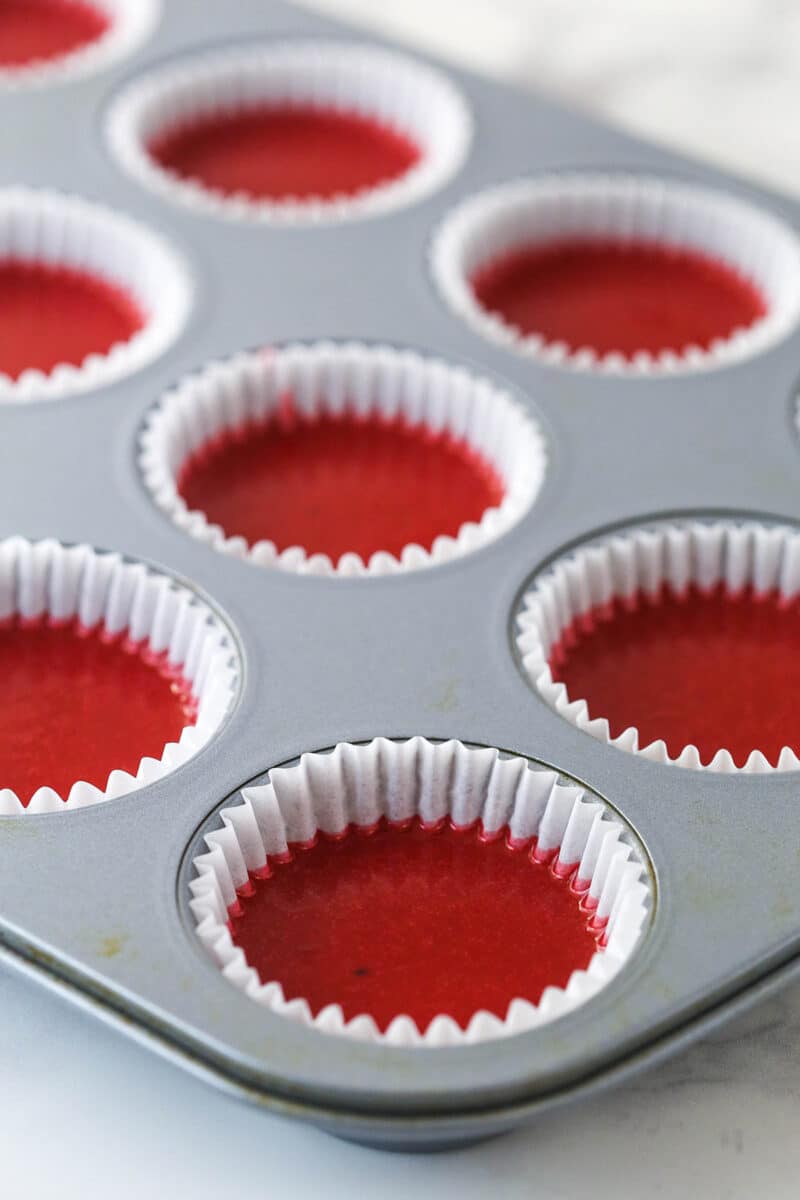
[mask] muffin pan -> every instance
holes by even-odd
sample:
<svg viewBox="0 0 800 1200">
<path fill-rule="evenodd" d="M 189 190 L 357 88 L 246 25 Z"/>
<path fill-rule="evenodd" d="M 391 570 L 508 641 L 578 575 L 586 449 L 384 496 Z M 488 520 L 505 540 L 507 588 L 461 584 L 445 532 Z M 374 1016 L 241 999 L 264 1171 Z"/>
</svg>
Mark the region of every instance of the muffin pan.
<svg viewBox="0 0 800 1200">
<path fill-rule="evenodd" d="M 174 0 L 117 51 L 0 80 L 0 230 L 13 257 L 100 275 L 114 261 L 110 284 L 140 292 L 141 333 L 72 362 L 0 376 L 3 441 L 0 606 L 7 634 L 70 624 L 131 639 L 214 700 L 187 746 L 111 772 L 106 788 L 84 778 L 56 791 L 43 780 L 36 804 L 0 791 L 0 941 L 4 958 L 198 1073 L 265 1107 L 372 1145 L 429 1148 L 486 1136 L 614 1082 L 661 1057 L 800 971 L 796 752 L 778 661 L 795 647 L 800 451 L 794 422 L 800 358 L 800 262 L 797 205 L 540 100 L 402 52 L 279 3 L 231 0 L 223 6 Z M 291 873 L 346 861 L 368 871 L 394 835 L 428 851 L 441 830 L 440 851 L 468 842 L 496 913 L 488 854 L 513 854 L 521 885 L 559 879 L 600 939 L 526 998 L 513 979 L 498 1015 L 477 986 L 457 1021 L 431 1011 L 370 1014 L 336 993 L 334 966 L 321 943 L 333 995 L 287 994 L 256 943 L 238 944 L 252 894 L 279 906 L 296 893 Z M 390 118 L 417 148 L 398 178 L 347 197 L 226 197 L 141 159 L 155 117 L 192 113 L 198 75 L 207 109 L 208 65 L 294 64 L 271 95 L 297 95 L 298 77 L 329 101 L 343 63 L 360 72 L 365 119 Z M 369 537 L 343 545 L 271 526 L 245 529 L 202 509 L 203 465 L 236 448 L 237 431 L 280 429 L 305 466 L 308 442 L 294 436 L 324 419 L 343 446 L 342 421 L 357 424 L 365 463 L 400 430 L 413 463 L 415 438 L 485 473 L 484 513 L 460 511 L 457 488 L 446 488 L 456 520 L 438 534 L 405 525 L 394 547 L 375 517 Z M 780 629 L 751 704 L 734 746 L 624 721 L 546 672 L 553 647 L 622 621 L 676 595 L 780 612 Z M 665 281 L 686 269 L 751 298 L 750 319 L 731 318 L 687 345 L 606 351 L 516 326 L 497 300 L 479 305 L 468 281 L 502 255 L 538 246 L 544 236 L 570 254 L 633 235 L 673 246 Z M 373 508 L 415 516 L 409 477 L 388 473 Z M 175 617 L 176 596 L 192 613 L 217 671 L 213 687 Z M 52 231 L 67 211 L 109 236 L 106 255 Z M 634 270 L 661 325 L 677 292 Z M 112 595 L 80 574 L 100 561 L 133 582 Z M 481 944 L 485 973 L 507 969 L 499 934 Z M 394 939 L 391 905 L 381 889 L 380 926 Z M 3 214 L 21 200 L 27 234 Z M 247 477 L 246 457 L 215 481 Z M 383 88 L 375 89 L 365 64 L 380 61 Z M 354 964 L 347 984 L 369 978 L 369 964 Z M 392 495 L 391 479 L 405 479 L 405 505 Z M 444 522 L 426 491 L 425 517 Z M 348 462 L 348 490 L 357 494 L 358 471 Z M 364 941 L 342 939 L 344 958 Z M 408 102 L 418 84 L 424 112 Z"/>
</svg>

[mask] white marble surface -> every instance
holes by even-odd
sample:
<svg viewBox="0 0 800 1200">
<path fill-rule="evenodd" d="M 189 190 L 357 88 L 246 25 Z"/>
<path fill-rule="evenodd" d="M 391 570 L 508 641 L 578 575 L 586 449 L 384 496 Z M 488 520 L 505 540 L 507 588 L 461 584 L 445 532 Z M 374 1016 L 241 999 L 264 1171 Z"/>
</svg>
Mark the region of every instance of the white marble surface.
<svg viewBox="0 0 800 1200">
<path fill-rule="evenodd" d="M 390 1156 L 369 1152 L 251 1110 L 199 1083 L 27 982 L 0 971 L 0 1196 L 13 1200 L 167 1197 L 200 1200 L 224 1196 L 285 1198 L 368 1196 L 471 1200 L 493 1193 L 510 1199 L 617 1200 L 695 1195 L 705 1200 L 738 1200 L 758 1194 L 789 1200 L 800 1194 L 800 987 L 795 988 L 634 1084 L 506 1138 L 458 1153 L 430 1157 Z M 317 7 L 369 24 L 484 70 L 536 85 L 639 130 L 789 189 L 800 190 L 800 144 L 795 115 L 800 107 L 800 6 L 790 0 L 591 0 L 315 0 Z"/>
<path fill-rule="evenodd" d="M 800 192 L 800 142 L 796 118 L 800 103 L 800 4 L 795 0 L 602 0 L 303 0 L 304 6 L 366 26 L 479 70 L 543 90 L 642 134 L 788 191 Z"/>
<path fill-rule="evenodd" d="M 240 1200 L 336 1200 L 358 1196 L 379 1200 L 484 1200 L 490 1193 L 507 1200 L 614 1200 L 697 1197 L 701 1200 L 738 1200 L 764 1194 L 772 1200 L 795 1200 L 800 1176 L 800 1072 L 795 1051 L 800 1039 L 800 987 L 795 988 L 632 1084 L 508 1136 L 458 1152 L 430 1156 L 388 1155 L 343 1143 L 304 1126 L 264 1115 L 197 1081 L 44 991 L 7 973 L 0 973 L 0 1095 L 0 1193 L 4 1200 L 143 1200 L 219 1200 L 227 1195 Z"/>
</svg>

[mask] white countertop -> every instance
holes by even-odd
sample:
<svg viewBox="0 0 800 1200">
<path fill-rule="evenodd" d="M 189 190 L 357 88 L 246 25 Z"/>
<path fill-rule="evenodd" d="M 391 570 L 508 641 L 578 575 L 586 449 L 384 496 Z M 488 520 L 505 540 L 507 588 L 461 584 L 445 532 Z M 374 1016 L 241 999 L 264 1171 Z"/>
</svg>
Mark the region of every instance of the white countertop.
<svg viewBox="0 0 800 1200">
<path fill-rule="evenodd" d="M 548 1118 L 516 1134 L 456 1153 L 431 1156 L 392 1156 L 364 1150 L 246 1107 L 156 1058 L 50 994 L 0 969 L 0 1196 L 5 1200 L 92 1200 L 261 1198 L 420 1197 L 424 1200 L 470 1200 L 493 1193 L 505 1199 L 617 1200 L 696 1196 L 705 1200 L 735 1200 L 760 1194 L 779 1200 L 800 1195 L 800 985 L 629 1086 Z M 646 0 L 351 0 L 315 0 L 316 7 L 384 30 L 482 69 L 548 90 L 638 130 L 790 190 L 800 191 L 800 70 L 800 7 L 787 0 Z"/>
<path fill-rule="evenodd" d="M 384 1200 L 413 1196 L 423 1200 L 484 1200 L 492 1194 L 507 1200 L 611 1200 L 667 1198 L 796 1200 L 800 1173 L 800 1063 L 800 985 L 632 1084 L 511 1134 L 458 1152 L 433 1155 L 390 1155 L 347 1144 L 299 1124 L 271 1117 L 201 1083 L 41 988 L 0 971 L 0 1194 L 4 1200 L 162 1200 L 262 1200 L 336 1200 L 355 1197 Z"/>
<path fill-rule="evenodd" d="M 800 140 L 795 119 L 800 105 L 800 5 L 793 0 L 603 0 L 302 0 L 303 6 L 359 24 L 481 71 L 538 89 L 603 116 L 647 138 L 657 140 L 790 192 L 800 192 Z"/>
</svg>

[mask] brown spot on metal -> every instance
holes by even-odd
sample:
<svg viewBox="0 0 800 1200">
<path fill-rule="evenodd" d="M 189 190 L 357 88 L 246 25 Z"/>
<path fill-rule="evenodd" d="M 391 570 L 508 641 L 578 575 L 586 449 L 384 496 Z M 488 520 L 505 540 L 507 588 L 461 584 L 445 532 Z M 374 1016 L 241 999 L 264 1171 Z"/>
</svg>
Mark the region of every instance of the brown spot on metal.
<svg viewBox="0 0 800 1200">
<path fill-rule="evenodd" d="M 110 959 L 119 955 L 123 950 L 128 939 L 126 934 L 120 935 L 108 935 L 100 939 L 100 944 L 99 955 L 103 958 Z"/>
</svg>

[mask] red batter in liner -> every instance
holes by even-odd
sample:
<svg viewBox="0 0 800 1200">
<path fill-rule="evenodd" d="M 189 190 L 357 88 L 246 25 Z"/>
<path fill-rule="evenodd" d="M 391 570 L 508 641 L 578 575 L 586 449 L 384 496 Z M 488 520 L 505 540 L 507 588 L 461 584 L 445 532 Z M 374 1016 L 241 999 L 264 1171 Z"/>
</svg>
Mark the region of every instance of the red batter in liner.
<svg viewBox="0 0 800 1200">
<path fill-rule="evenodd" d="M 30 623 L 16 619 L 0 624 L 0 787 L 12 789 L 25 806 L 39 786 L 54 787 L 65 800 L 73 783 L 82 780 L 103 788 L 112 769 L 124 769 L 134 775 L 143 756 L 160 758 L 167 741 L 177 741 L 183 728 L 195 722 L 196 705 L 188 683 L 166 663 L 166 655 L 155 655 L 145 646 L 80 628 L 76 623 L 58 624 L 41 621 Z"/>
<path fill-rule="evenodd" d="M 589 347 L 600 355 L 615 352 L 631 358 L 638 350 L 656 354 L 667 349 L 677 353 L 694 344 L 706 350 L 714 339 L 729 337 L 735 329 L 749 326 L 766 314 L 766 304 L 758 290 L 723 262 L 697 253 L 649 243 L 621 243 L 576 239 L 517 250 L 477 272 L 470 281 L 476 297 L 482 306 L 526 334 L 540 334 L 547 342 L 562 341 L 572 350 Z"/>
<path fill-rule="evenodd" d="M 278 201 L 291 197 L 303 198 L 348 195 L 398 179 L 419 161 L 422 152 L 410 139 L 373 119 L 358 114 L 305 105 L 273 105 L 230 114 L 197 118 L 173 131 L 152 140 L 148 148 L 152 157 L 162 166 L 184 178 L 193 179 L 220 193 L 244 192 L 255 198 Z"/>
<path fill-rule="evenodd" d="M 145 319 L 135 302 L 121 289 L 85 272 L 31 261 L 0 259 L 0 371 L 15 379 L 28 367 L 48 372 L 60 364 L 80 365 L 90 353 L 105 354 L 116 344 L 126 342 L 143 327 Z"/>
<path fill-rule="evenodd" d="M 0 66 L 22 66 L 29 63 L 60 58 L 96 41 L 108 31 L 110 24 L 108 16 L 98 8 L 81 0 L 0 0 Z"/>
<path fill-rule="evenodd" d="M 371 829 L 353 829 L 337 839 L 322 835 L 309 847 L 293 847 L 287 861 L 275 861 L 245 885 L 230 912 L 231 934 L 263 981 L 280 981 L 287 998 L 306 998 L 314 1015 L 331 1002 L 341 1004 L 346 1020 L 367 1012 L 383 1031 L 397 1014 L 411 1015 L 422 1032 L 437 1014 L 450 1014 L 463 1029 L 481 1008 L 504 1018 L 510 1001 L 518 996 L 537 1004 L 547 985 L 564 986 L 575 969 L 585 968 L 602 940 L 602 924 L 593 921 L 574 884 L 574 868 L 554 870 L 552 861 L 536 861 L 532 842 L 512 845 L 502 836 L 484 838 L 478 826 L 457 830 L 448 821 L 431 828 L 414 821 L 399 826 L 380 823 Z"/>
<path fill-rule="evenodd" d="M 395 419 L 320 416 L 310 419 L 299 417 L 288 402 L 279 417 L 265 424 L 248 427 L 210 443 L 183 467 L 178 480 L 179 491 L 190 508 L 202 511 L 230 535 L 243 535 L 249 543 L 269 538 L 282 550 L 297 544 L 310 553 L 324 552 L 335 562 L 345 552 L 358 552 L 365 560 L 381 549 L 398 555 L 406 544 L 417 543 L 429 549 L 438 534 L 455 535 L 464 521 L 479 521 L 487 508 L 500 504 L 504 487 L 492 468 L 461 440 Z"/>
<path fill-rule="evenodd" d="M 730 751 L 737 765 L 742 767 L 751 751 L 758 748 L 774 765 L 784 744 L 800 751 L 800 599 L 784 600 L 775 592 L 756 597 L 750 588 L 733 596 L 722 585 L 703 593 L 694 586 L 680 596 L 666 589 L 652 599 L 641 594 L 632 601 L 615 600 L 609 607 L 594 611 L 570 628 L 550 654 L 552 677 L 564 683 L 571 700 L 585 698 L 592 718 L 607 717 L 614 737 L 632 725 L 640 730 L 640 746 L 662 738 L 673 758 L 688 744 L 696 745 L 705 764 L 723 747 Z"/>
</svg>

